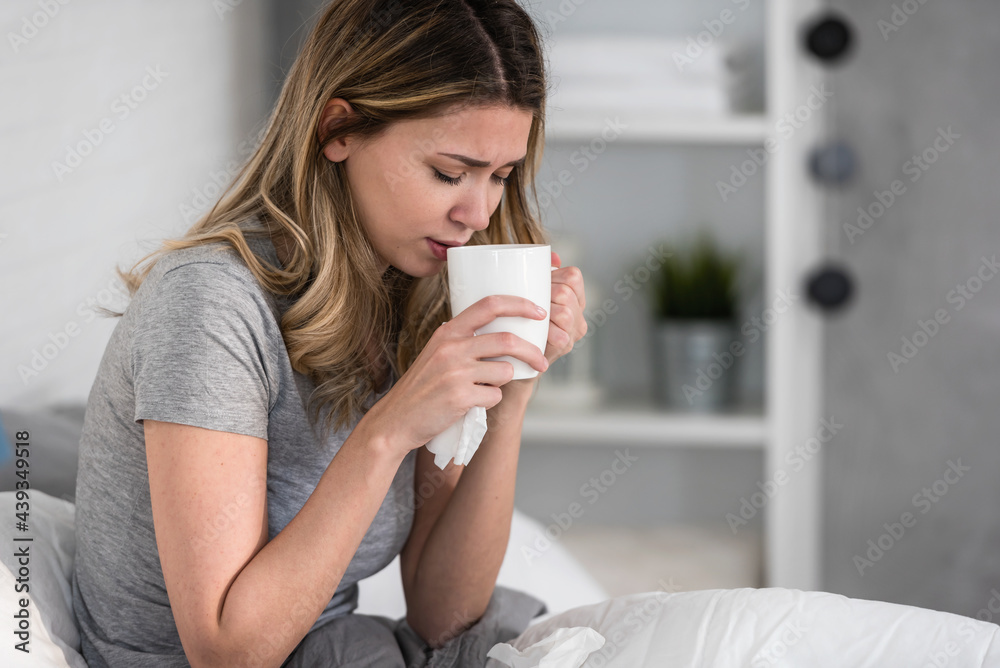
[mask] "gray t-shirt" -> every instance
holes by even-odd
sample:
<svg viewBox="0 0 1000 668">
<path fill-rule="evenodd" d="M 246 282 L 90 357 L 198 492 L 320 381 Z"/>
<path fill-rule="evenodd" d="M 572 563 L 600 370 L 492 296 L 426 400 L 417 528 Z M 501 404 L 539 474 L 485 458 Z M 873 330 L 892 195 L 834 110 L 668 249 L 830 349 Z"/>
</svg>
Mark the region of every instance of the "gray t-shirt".
<svg viewBox="0 0 1000 668">
<path fill-rule="evenodd" d="M 137 666 L 188 667 L 168 599 L 155 540 L 142 419 L 155 419 L 267 439 L 267 497 L 269 541 L 299 512 L 356 422 L 333 434 L 322 447 L 306 412 L 306 400 L 315 385 L 307 377 L 293 370 L 279 329 L 280 315 L 290 303 L 263 290 L 236 252 L 220 243 L 166 253 L 153 268 L 113 330 L 90 392 L 80 446 L 76 499 L 76 554 L 72 581 L 73 607 L 80 627 L 83 655 L 91 668 Z M 414 504 L 413 478 L 415 450 L 404 459 L 381 506 L 329 604 L 312 629 L 357 607 L 357 582 L 385 568 L 402 549 L 411 528 Z M 269 239 L 246 237 L 255 253 L 278 266 L 278 258 Z M 385 395 L 395 380 L 392 372 L 375 400 Z M 212 533 L 199 538 L 210 546 Z"/>
</svg>

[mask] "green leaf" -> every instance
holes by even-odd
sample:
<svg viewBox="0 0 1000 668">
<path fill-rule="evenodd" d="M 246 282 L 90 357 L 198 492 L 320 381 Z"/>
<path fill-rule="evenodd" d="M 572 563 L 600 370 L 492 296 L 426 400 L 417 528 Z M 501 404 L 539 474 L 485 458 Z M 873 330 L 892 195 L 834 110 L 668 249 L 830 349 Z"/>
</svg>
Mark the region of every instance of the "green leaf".
<svg viewBox="0 0 1000 668">
<path fill-rule="evenodd" d="M 733 319 L 737 315 L 739 294 L 737 288 L 742 262 L 740 256 L 722 251 L 709 231 L 702 229 L 695 241 L 684 245 L 665 243 L 670 252 L 659 270 L 654 272 L 651 282 L 651 298 L 653 314 L 658 319 Z"/>
</svg>

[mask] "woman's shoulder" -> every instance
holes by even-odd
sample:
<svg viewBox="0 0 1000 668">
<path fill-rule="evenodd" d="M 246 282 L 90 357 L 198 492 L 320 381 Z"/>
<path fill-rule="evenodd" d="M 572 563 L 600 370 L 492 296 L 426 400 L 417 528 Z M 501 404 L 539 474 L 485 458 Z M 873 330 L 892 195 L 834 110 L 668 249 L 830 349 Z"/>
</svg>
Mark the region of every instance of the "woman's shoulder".
<svg viewBox="0 0 1000 668">
<path fill-rule="evenodd" d="M 217 241 L 188 248 L 171 250 L 162 254 L 133 297 L 130 307 L 136 317 L 152 308 L 182 311 L 195 308 L 216 310 L 220 312 L 239 312 L 245 317 L 249 309 L 276 321 L 280 316 L 279 305 L 276 297 L 265 290 L 241 256 L 227 241 Z M 267 260 L 266 239 L 245 237 L 255 255 Z"/>
<path fill-rule="evenodd" d="M 253 277 L 253 273 L 239 254 L 227 241 L 215 241 L 187 248 L 167 251 L 159 259 L 150 274 L 149 278 L 159 279 L 181 268 L 186 268 L 189 272 L 202 274 L 207 277 L 214 276 L 222 282 L 228 277 L 244 279 Z M 247 237 L 247 243 L 252 246 L 259 245 L 259 241 Z"/>
<path fill-rule="evenodd" d="M 220 285 L 242 292 L 261 293 L 263 289 L 253 272 L 240 254 L 229 242 L 220 240 L 201 244 L 191 247 L 166 251 L 157 260 L 140 289 L 148 283 L 151 288 L 168 278 L 171 283 L 177 283 L 182 277 L 188 281 L 194 281 L 207 285 Z M 273 264 L 277 258 L 273 246 L 267 237 L 254 234 L 245 234 L 244 238 L 252 253 L 261 261 Z"/>
</svg>

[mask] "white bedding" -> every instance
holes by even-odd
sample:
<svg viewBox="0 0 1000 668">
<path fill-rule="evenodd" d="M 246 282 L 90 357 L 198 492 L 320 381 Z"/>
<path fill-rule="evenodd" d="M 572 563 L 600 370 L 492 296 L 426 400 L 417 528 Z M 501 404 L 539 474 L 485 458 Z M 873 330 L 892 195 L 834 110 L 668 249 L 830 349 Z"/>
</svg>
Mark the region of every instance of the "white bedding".
<svg viewBox="0 0 1000 668">
<path fill-rule="evenodd" d="M 589 627 L 603 635 L 604 645 L 587 658 L 584 667 L 709 666 L 715 668 L 772 666 L 914 668 L 934 667 L 963 668 L 1000 667 L 1000 627 L 957 615 L 908 606 L 846 598 L 840 595 L 775 588 L 715 590 L 676 593 L 652 592 L 606 600 L 603 591 L 556 542 L 547 558 L 528 565 L 519 548 L 531 542 L 542 525 L 516 512 L 512 526 L 511 540 L 498 583 L 532 593 L 545 601 L 551 610 L 508 644 L 521 651 L 564 628 Z M 74 550 L 73 505 L 34 489 L 31 498 L 31 542 L 30 583 L 31 655 L 15 651 L 12 635 L 0 647 L 0 666 L 85 668 L 72 615 L 69 584 Z M 398 617 L 406 613 L 397 567 L 390 567 L 362 583 L 359 611 Z M 13 549 L 0 550 L 0 617 L 13 621 L 19 605 L 15 587 L 18 566 Z M 16 545 L 14 522 L 0 523 L 0 539 L 7 547 Z M 0 513 L 14 517 L 14 492 L 0 492 Z M 551 668 L 575 668 L 581 664 L 562 662 L 546 664 Z M 503 666 L 492 658 L 487 666 Z"/>
<path fill-rule="evenodd" d="M 583 668 L 646 668 L 705 666 L 716 668 L 762 668 L 772 666 L 821 668 L 976 668 L 1000 666 L 1000 627 L 963 616 L 903 605 L 849 598 L 829 593 L 777 588 L 747 588 L 674 593 L 654 592 L 622 597 L 572 610 L 532 625 L 509 645 L 522 651 L 560 629 L 588 626 L 604 636 L 605 645 L 589 655 Z M 548 668 L 577 668 L 578 662 L 556 662 Z M 490 658 L 487 668 L 506 665 Z M 542 664 L 523 663 L 519 668 Z"/>
</svg>

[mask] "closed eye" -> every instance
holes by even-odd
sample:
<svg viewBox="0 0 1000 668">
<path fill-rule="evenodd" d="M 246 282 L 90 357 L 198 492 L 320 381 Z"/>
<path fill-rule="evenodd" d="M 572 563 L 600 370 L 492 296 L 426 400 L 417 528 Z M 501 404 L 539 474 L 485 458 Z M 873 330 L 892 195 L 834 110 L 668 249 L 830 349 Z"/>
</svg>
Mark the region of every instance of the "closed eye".
<svg viewBox="0 0 1000 668">
<path fill-rule="evenodd" d="M 443 182 L 452 185 L 458 185 L 461 181 L 463 177 L 452 178 L 454 177 L 449 177 L 434 169 L 434 173 L 437 178 Z M 510 182 L 510 175 L 507 177 L 500 177 L 493 173 L 492 177 L 493 181 L 502 187 L 504 187 Z"/>
</svg>

